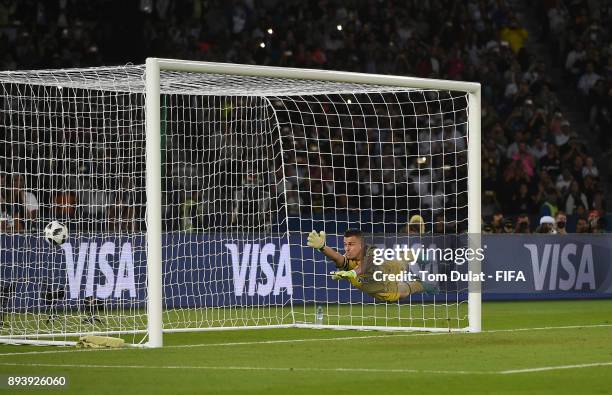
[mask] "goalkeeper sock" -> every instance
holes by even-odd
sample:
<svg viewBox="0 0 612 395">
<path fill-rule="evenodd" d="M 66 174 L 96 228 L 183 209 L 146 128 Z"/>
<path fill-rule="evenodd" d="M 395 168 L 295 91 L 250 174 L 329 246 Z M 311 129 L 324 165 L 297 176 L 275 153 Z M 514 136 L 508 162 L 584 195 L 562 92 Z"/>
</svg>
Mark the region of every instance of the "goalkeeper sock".
<svg viewBox="0 0 612 395">
<path fill-rule="evenodd" d="M 427 295 L 434 295 L 440 293 L 439 289 L 437 286 L 424 282 L 419 279 L 418 279 L 407 284 L 409 288 L 409 294 L 423 293 Z"/>
<path fill-rule="evenodd" d="M 418 280 L 423 289 L 423 293 L 427 295 L 432 295 L 439 294 L 440 292 L 439 288 L 436 286 L 432 284 L 421 281 L 423 280 Z"/>
</svg>

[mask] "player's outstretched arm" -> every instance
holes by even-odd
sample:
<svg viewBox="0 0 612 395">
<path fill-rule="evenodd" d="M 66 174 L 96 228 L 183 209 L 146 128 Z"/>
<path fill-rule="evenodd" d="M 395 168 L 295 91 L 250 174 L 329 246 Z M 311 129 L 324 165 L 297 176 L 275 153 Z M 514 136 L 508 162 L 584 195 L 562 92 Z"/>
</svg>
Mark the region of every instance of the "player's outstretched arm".
<svg viewBox="0 0 612 395">
<path fill-rule="evenodd" d="M 343 267 L 344 263 L 345 257 L 336 251 L 332 248 L 327 246 L 325 241 L 326 235 L 324 231 L 318 232 L 318 233 L 313 229 L 308 236 L 307 241 L 307 245 L 322 252 L 325 256 L 333 261 L 338 268 Z"/>
</svg>

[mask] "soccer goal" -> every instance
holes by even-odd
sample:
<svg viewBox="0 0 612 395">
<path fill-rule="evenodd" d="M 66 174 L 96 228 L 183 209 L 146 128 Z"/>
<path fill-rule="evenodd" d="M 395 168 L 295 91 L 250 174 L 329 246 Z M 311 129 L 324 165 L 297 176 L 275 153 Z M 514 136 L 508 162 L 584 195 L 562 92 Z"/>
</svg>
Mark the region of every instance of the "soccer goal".
<svg viewBox="0 0 612 395">
<path fill-rule="evenodd" d="M 415 294 L 395 302 L 379 302 L 345 281 L 334 280 L 329 273 L 335 266 L 305 242 L 311 230 L 327 232 L 327 245 L 343 253 L 343 233 L 348 229 L 361 229 L 367 242 L 382 247 L 413 244 L 452 248 L 480 243 L 480 85 L 475 83 L 353 73 L 159 59 L 148 59 L 146 65 L 77 69 L 0 72 L 0 124 L 3 152 L 1 160 L 0 343 L 73 344 L 79 336 L 93 334 L 124 337 L 131 344 L 160 348 L 166 332 L 293 327 L 351 329 L 453 331 L 480 331 L 480 283 L 423 278 L 438 290 L 433 295 Z M 411 270 L 443 274 L 458 267 L 456 261 L 437 257 L 420 260 Z M 53 220 L 68 228 L 68 241 L 58 247 L 44 241 L 43 228 Z M 480 273 L 480 262 L 472 259 L 463 267 Z"/>
</svg>

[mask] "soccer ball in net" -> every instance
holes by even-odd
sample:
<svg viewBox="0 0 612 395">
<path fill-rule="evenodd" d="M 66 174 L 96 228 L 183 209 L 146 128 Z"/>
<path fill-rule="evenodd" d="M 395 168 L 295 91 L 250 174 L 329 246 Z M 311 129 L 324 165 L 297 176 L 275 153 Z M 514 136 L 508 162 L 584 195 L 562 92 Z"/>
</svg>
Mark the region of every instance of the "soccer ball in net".
<svg viewBox="0 0 612 395">
<path fill-rule="evenodd" d="M 47 242 L 52 245 L 57 246 L 61 245 L 67 241 L 68 237 L 68 230 L 66 226 L 57 221 L 53 221 L 47 225 L 44 230 L 44 236 Z"/>
</svg>

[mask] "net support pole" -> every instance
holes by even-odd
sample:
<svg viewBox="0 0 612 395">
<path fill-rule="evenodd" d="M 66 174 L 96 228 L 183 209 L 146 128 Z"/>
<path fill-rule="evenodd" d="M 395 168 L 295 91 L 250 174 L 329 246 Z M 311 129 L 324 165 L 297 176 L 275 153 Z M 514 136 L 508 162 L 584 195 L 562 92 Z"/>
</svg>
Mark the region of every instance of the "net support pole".
<svg viewBox="0 0 612 395">
<path fill-rule="evenodd" d="M 146 233 L 147 251 L 147 318 L 148 340 L 147 347 L 155 348 L 163 346 L 162 323 L 162 259 L 161 220 L 161 162 L 160 129 L 160 68 L 156 59 L 149 58 L 146 62 L 146 93 L 145 98 L 146 120 L 145 124 L 146 130 L 146 223 L 147 229 Z"/>
<path fill-rule="evenodd" d="M 468 239 L 469 247 L 474 249 L 481 248 L 481 131 L 481 94 L 480 85 L 476 90 L 469 92 L 468 99 L 468 216 Z M 469 326 L 468 330 L 471 332 L 481 332 L 481 316 L 482 284 L 478 281 L 470 281 L 468 285 L 468 314 Z M 471 259 L 468 263 L 468 270 L 472 273 L 481 273 L 481 262 L 476 259 Z"/>
</svg>

